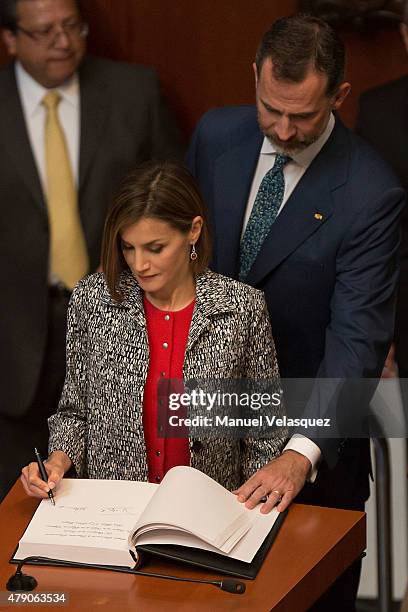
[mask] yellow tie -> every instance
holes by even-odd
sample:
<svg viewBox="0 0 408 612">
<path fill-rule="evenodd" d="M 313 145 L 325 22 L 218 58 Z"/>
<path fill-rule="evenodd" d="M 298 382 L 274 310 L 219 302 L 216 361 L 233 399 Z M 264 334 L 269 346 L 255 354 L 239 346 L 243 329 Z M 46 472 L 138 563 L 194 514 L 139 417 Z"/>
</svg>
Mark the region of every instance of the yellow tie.
<svg viewBox="0 0 408 612">
<path fill-rule="evenodd" d="M 51 90 L 43 97 L 43 103 L 47 111 L 45 126 L 45 152 L 47 183 L 47 199 L 50 233 L 50 260 L 51 272 L 70 289 L 89 271 L 89 263 L 85 240 L 78 209 L 77 192 L 74 181 L 64 133 L 58 118 L 57 108 L 60 101 L 60 94 L 56 91 Z"/>
</svg>

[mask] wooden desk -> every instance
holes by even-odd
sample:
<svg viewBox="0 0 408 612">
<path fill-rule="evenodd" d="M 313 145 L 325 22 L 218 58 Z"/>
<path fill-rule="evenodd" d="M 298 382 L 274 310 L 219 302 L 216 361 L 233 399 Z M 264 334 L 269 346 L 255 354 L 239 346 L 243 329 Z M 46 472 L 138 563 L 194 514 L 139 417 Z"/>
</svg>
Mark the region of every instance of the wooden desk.
<svg viewBox="0 0 408 612">
<path fill-rule="evenodd" d="M 210 609 L 217 611 L 248 611 L 265 612 L 272 609 L 281 612 L 301 612 L 309 607 L 344 570 L 364 551 L 366 544 L 366 522 L 364 513 L 294 504 L 265 561 L 255 581 L 246 581 L 247 588 L 245 595 L 235 595 L 224 592 L 211 585 L 178 582 L 91 569 L 26 566 L 22 571 L 36 577 L 39 586 L 34 592 L 66 592 L 69 596 L 69 606 L 33 605 L 28 608 L 34 611 L 66 610 L 85 611 L 97 610 L 113 612 L 117 611 L 160 612 L 172 611 L 185 612 L 206 612 Z M 39 501 L 25 496 L 19 480 L 0 506 L 0 591 L 6 591 L 6 582 L 16 568 L 8 562 Z M 213 574 L 170 564 L 156 563 L 148 567 L 151 571 L 200 578 L 220 578 Z M 0 606 L 1 612 L 11 612 L 16 606 Z"/>
</svg>

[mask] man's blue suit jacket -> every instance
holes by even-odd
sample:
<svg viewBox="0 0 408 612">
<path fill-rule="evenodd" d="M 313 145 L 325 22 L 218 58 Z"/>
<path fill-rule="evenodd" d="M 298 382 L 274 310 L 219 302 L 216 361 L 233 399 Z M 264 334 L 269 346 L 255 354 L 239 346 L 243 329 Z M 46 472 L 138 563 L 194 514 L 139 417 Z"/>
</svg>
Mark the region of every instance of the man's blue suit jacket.
<svg viewBox="0 0 408 612">
<path fill-rule="evenodd" d="M 397 253 L 399 238 L 399 217 L 404 204 L 404 193 L 391 170 L 372 149 L 350 131 L 336 118 L 334 130 L 323 148 L 302 177 L 271 229 L 247 278 L 248 283 L 263 290 L 266 295 L 282 378 L 324 378 L 347 379 L 379 377 L 393 335 L 395 294 L 398 274 Z M 255 106 L 216 109 L 208 112 L 197 125 L 186 161 L 198 181 L 209 209 L 214 238 L 214 270 L 237 279 L 240 241 L 245 210 L 263 138 L 258 126 Z M 354 507 L 368 496 L 369 440 L 316 439 L 324 458 L 315 485 L 311 485 L 312 501 L 316 502 L 313 491 L 339 486 L 340 494 L 318 496 L 318 503 L 347 507 L 346 496 L 354 500 L 349 507 Z M 319 405 L 316 411 L 327 416 L 327 407 Z M 317 392 L 314 402 L 325 402 Z"/>
</svg>

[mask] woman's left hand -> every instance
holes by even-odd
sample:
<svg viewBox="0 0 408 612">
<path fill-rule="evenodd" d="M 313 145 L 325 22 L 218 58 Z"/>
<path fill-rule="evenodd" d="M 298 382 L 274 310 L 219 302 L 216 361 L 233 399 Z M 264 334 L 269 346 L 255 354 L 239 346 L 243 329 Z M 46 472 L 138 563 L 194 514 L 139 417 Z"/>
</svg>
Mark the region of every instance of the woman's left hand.
<svg viewBox="0 0 408 612">
<path fill-rule="evenodd" d="M 240 487 L 234 492 L 238 497 L 238 501 L 244 502 L 247 508 L 254 508 L 263 498 L 268 497 L 261 507 L 261 513 L 269 513 L 275 505 L 279 513 L 285 510 L 303 487 L 311 467 L 311 462 L 304 455 L 292 450 L 287 450 L 282 455 L 266 464 L 252 476 Z"/>
</svg>

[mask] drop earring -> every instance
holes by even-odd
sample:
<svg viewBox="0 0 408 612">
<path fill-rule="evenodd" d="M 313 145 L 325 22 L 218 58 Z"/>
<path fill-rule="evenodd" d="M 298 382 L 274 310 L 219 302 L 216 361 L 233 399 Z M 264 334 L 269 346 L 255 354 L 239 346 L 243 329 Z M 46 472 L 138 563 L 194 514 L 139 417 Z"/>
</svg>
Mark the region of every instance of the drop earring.
<svg viewBox="0 0 408 612">
<path fill-rule="evenodd" d="M 195 261 L 198 257 L 195 247 L 195 244 L 192 244 L 191 247 L 190 259 L 193 261 Z"/>
</svg>

